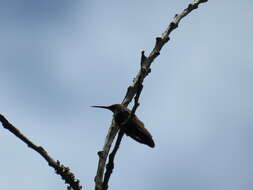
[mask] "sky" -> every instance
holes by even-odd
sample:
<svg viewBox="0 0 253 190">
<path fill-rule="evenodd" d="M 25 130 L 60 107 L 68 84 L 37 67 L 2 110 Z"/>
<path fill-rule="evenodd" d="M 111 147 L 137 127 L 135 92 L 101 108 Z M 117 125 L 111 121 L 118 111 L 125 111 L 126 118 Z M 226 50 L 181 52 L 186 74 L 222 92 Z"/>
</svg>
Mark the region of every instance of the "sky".
<svg viewBox="0 0 253 190">
<path fill-rule="evenodd" d="M 156 1 L 132 0 L 127 1 L 69 0 L 40 1 L 22 0 L 0 0 L 0 112 L 14 125 L 38 145 L 43 146 L 53 158 L 70 167 L 85 189 L 94 189 L 94 177 L 96 173 L 98 159 L 97 152 L 102 148 L 112 117 L 109 111 L 91 108 L 92 105 L 108 105 L 121 102 L 129 85 L 139 69 L 141 51 L 145 50 L 148 54 L 154 45 L 156 37 L 164 31 L 175 14 L 181 12 L 191 1 L 172 1 L 160 0 Z M 137 143 L 128 137 L 124 137 L 115 160 L 115 168 L 109 183 L 109 189 L 136 190 L 170 189 L 177 190 L 253 190 L 253 169 L 252 160 L 253 130 L 252 126 L 253 98 L 252 82 L 253 78 L 252 35 L 253 2 L 248 0 L 242 2 L 234 0 L 214 1 L 210 0 L 182 20 L 177 29 L 170 35 L 171 39 L 162 50 L 160 55 L 151 66 L 152 71 L 144 82 L 144 87 L 140 99 L 140 105 L 136 113 L 153 136 L 156 145 L 154 149 Z M 37 153 L 30 149 L 7 130 L 0 128 L 1 188 L 10 190 L 14 189 L 39 190 L 52 189 L 59 190 L 66 189 L 66 185 Z"/>
</svg>

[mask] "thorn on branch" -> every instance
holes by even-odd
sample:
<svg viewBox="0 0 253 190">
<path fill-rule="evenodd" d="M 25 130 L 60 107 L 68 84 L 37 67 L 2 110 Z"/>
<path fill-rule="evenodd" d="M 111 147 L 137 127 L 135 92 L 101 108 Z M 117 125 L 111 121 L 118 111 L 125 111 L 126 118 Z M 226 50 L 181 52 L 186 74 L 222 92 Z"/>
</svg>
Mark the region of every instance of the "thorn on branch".
<svg viewBox="0 0 253 190">
<path fill-rule="evenodd" d="M 190 3 L 187 8 L 189 11 L 193 10 L 198 8 L 198 4 L 192 3 Z"/>
<path fill-rule="evenodd" d="M 141 68 L 145 67 L 145 65 L 147 58 L 145 55 L 145 51 L 143 50 L 141 53 Z"/>
<path fill-rule="evenodd" d="M 102 159 L 104 156 L 104 151 L 101 151 L 97 152 L 98 156 Z"/>
<path fill-rule="evenodd" d="M 156 40 L 156 44 L 157 46 L 161 46 L 162 44 L 162 38 L 161 37 L 157 37 Z"/>
<path fill-rule="evenodd" d="M 173 30 L 178 27 L 178 24 L 173 21 L 172 21 L 169 26 L 171 32 L 171 30 Z"/>
</svg>

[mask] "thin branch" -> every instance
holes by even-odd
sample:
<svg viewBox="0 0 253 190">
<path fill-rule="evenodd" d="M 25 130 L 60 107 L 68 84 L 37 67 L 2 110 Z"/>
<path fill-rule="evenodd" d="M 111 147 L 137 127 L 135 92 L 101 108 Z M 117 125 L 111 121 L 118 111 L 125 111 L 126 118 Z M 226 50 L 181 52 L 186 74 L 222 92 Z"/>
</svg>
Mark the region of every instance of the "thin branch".
<svg viewBox="0 0 253 190">
<path fill-rule="evenodd" d="M 106 160 L 108 156 L 109 151 L 111 147 L 111 145 L 119 129 L 119 127 L 115 121 L 114 119 L 113 119 L 107 135 L 106 138 L 105 143 L 103 149 L 103 150 L 98 152 L 99 160 L 98 166 L 97 173 L 94 180 L 95 182 L 95 190 L 101 190 L 102 188 L 103 182 L 103 178 L 106 161 Z"/>
<path fill-rule="evenodd" d="M 120 130 L 118 134 L 118 135 L 113 151 L 110 153 L 109 158 L 108 164 L 106 166 L 106 170 L 103 183 L 102 190 L 107 190 L 108 188 L 108 183 L 111 175 L 114 168 L 114 159 L 118 149 L 119 149 L 120 144 L 124 134 L 123 130 Z"/>
<path fill-rule="evenodd" d="M 141 84 L 139 84 L 136 95 L 135 96 L 134 101 L 134 105 L 131 111 L 130 117 L 134 117 L 133 116 L 135 113 L 137 109 L 140 104 L 139 103 L 139 98 L 143 88 L 143 85 Z"/>
<path fill-rule="evenodd" d="M 144 79 L 151 71 L 150 67 L 155 58 L 159 55 L 160 55 L 160 51 L 165 44 L 170 40 L 169 36 L 172 31 L 177 28 L 179 23 L 182 18 L 186 16 L 193 10 L 197 8 L 199 4 L 207 2 L 207 0 L 195 0 L 194 2 L 189 4 L 187 8 L 183 10 L 180 14 L 176 14 L 175 16 L 165 31 L 161 36 L 156 38 L 156 42 L 154 47 L 148 57 L 146 57 L 144 51 L 142 51 L 141 66 L 141 67 L 131 86 L 129 86 L 126 94 L 124 99 L 122 103 L 125 107 L 126 106 L 131 102 L 136 93 L 137 93 L 139 84 L 142 84 Z"/>
<path fill-rule="evenodd" d="M 128 87 L 126 94 L 121 104 L 127 107 L 134 97 L 136 97 L 135 103 L 132 112 L 134 113 L 139 105 L 138 100 L 143 86 L 142 85 L 144 79 L 151 71 L 150 67 L 155 58 L 160 55 L 161 48 L 171 39 L 169 37 L 170 33 L 178 27 L 179 22 L 193 10 L 198 8 L 199 4 L 207 2 L 209 0 L 196 0 L 189 4 L 187 8 L 183 10 L 180 14 L 176 14 L 172 21 L 161 36 L 156 38 L 156 42 L 154 47 L 148 57 L 146 57 L 144 51 L 142 51 L 141 62 L 141 67 L 137 75 L 133 80 L 133 84 Z M 99 160 L 97 174 L 95 178 L 95 190 L 101 190 L 103 182 L 103 175 L 108 154 L 112 143 L 119 129 L 117 125 L 113 119 L 113 121 L 108 132 L 105 142 L 103 150 L 99 152 Z"/>
<path fill-rule="evenodd" d="M 70 169 L 62 164 L 58 160 L 56 161 L 51 157 L 43 147 L 35 145 L 35 144 L 24 135 L 7 120 L 4 116 L 0 114 L 0 121 L 5 129 L 9 130 L 12 133 L 25 143 L 28 147 L 32 149 L 41 155 L 48 163 L 48 165 L 54 168 L 56 173 L 61 176 L 64 181 L 69 185 L 68 188 L 68 189 L 72 188 L 74 190 L 81 190 L 82 188 L 83 187 L 79 184 L 79 180 L 75 178 L 74 174 L 70 172 Z"/>
</svg>

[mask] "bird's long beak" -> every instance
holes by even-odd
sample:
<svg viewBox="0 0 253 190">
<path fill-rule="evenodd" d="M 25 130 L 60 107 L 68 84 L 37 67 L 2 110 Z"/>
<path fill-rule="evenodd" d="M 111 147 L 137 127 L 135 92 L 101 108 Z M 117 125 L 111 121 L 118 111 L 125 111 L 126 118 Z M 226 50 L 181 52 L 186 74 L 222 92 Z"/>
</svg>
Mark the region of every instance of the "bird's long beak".
<svg viewBox="0 0 253 190">
<path fill-rule="evenodd" d="M 90 107 L 99 108 L 110 109 L 109 106 L 92 106 Z"/>
</svg>

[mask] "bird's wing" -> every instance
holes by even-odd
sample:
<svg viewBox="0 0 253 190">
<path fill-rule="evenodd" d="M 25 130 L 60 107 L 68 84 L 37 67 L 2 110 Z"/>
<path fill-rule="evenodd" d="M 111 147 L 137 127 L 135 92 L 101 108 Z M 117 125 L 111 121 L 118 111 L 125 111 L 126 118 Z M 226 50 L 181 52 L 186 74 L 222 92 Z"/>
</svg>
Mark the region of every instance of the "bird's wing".
<svg viewBox="0 0 253 190">
<path fill-rule="evenodd" d="M 144 123 L 135 116 L 133 119 L 133 120 L 132 124 L 130 128 L 132 128 L 129 130 L 132 130 L 131 137 L 137 141 L 141 143 L 146 144 L 151 147 L 153 147 L 155 146 L 152 136 L 149 132 L 144 126 Z M 138 125 L 133 125 L 136 123 L 138 123 Z"/>
</svg>

